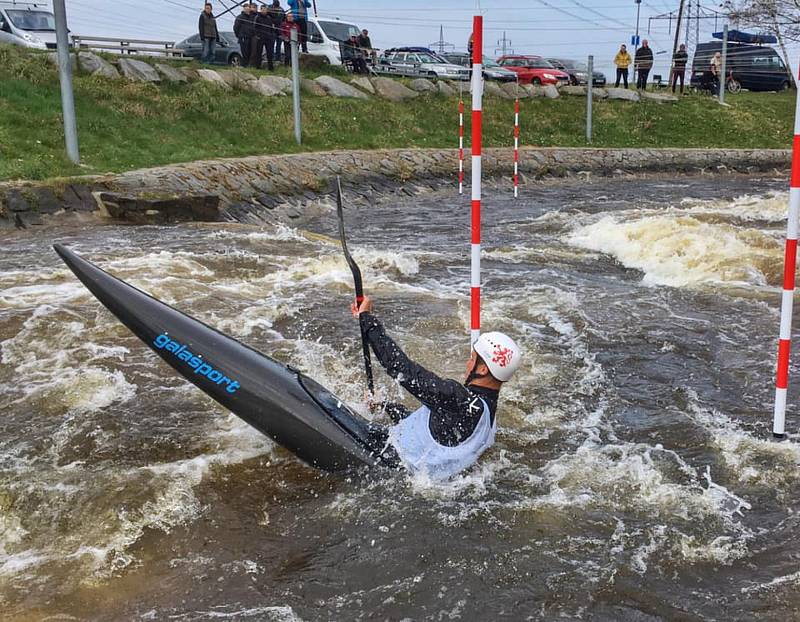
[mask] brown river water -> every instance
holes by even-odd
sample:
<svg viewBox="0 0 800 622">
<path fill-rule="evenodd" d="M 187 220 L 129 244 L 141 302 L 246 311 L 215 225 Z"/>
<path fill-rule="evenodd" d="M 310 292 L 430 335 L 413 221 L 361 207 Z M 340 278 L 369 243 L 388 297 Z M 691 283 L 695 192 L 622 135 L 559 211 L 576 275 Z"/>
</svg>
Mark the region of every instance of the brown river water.
<svg viewBox="0 0 800 622">
<path fill-rule="evenodd" d="M 314 471 L 234 417 L 175 374 L 98 303 L 59 261 L 50 244 L 61 241 L 114 274 L 254 347 L 302 369 L 366 414 L 357 326 L 349 313 L 351 278 L 339 248 L 319 236 L 337 232 L 332 206 L 303 229 L 228 224 L 164 226 L 63 226 L 0 234 L 0 618 L 11 620 L 631 620 L 800 620 L 800 454 L 796 392 L 790 389 L 787 442 L 774 443 L 770 431 L 786 208 L 786 180 L 730 176 L 573 181 L 525 188 L 519 200 L 495 190 L 485 199 L 483 328 L 509 332 L 527 352 L 523 369 L 501 395 L 498 442 L 474 468 L 444 485 L 384 472 L 329 475 Z M 410 355 L 441 374 L 460 375 L 468 352 L 469 202 L 449 190 L 347 211 L 351 245 L 380 318 Z M 396 399 L 403 392 L 383 374 L 377 374 L 380 393 Z"/>
</svg>

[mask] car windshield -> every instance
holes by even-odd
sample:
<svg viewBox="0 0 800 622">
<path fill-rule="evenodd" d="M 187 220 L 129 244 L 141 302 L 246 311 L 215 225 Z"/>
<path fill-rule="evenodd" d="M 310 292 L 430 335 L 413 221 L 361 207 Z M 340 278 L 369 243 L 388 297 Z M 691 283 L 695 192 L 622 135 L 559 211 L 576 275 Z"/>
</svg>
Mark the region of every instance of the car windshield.
<svg viewBox="0 0 800 622">
<path fill-rule="evenodd" d="M 500 67 L 500 65 L 495 61 L 487 57 L 483 57 L 483 59 L 482 63 L 484 67 Z"/>
<path fill-rule="evenodd" d="M 442 58 L 432 55 L 423 53 L 419 53 L 418 56 L 422 63 L 429 63 L 429 64 L 433 63 L 448 64 L 448 62 Z"/>
<path fill-rule="evenodd" d="M 330 40 L 341 42 L 346 42 L 353 36 L 360 36 L 360 29 L 355 25 L 339 22 L 318 21 L 319 25 Z"/>
<path fill-rule="evenodd" d="M 55 25 L 54 16 L 48 12 L 40 11 L 16 10 L 8 10 L 7 13 L 9 18 L 13 25 L 19 29 L 27 31 L 55 31 Z"/>
<path fill-rule="evenodd" d="M 536 59 L 526 59 L 525 64 L 526 67 L 534 68 L 549 69 L 554 69 L 554 66 L 549 62 L 541 58 Z"/>
</svg>

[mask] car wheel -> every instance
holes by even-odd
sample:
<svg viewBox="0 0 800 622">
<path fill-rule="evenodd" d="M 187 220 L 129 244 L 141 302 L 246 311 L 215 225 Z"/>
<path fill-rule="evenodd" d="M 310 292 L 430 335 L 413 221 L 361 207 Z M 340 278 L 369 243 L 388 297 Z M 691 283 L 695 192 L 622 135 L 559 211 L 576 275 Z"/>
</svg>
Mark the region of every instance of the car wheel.
<svg viewBox="0 0 800 622">
<path fill-rule="evenodd" d="M 241 55 L 237 53 L 232 53 L 228 59 L 228 64 L 234 66 L 239 66 L 241 63 Z"/>
<path fill-rule="evenodd" d="M 788 90 L 790 86 L 788 81 L 783 81 L 785 82 L 782 82 L 778 90 L 781 92 Z"/>
<path fill-rule="evenodd" d="M 531 82 L 534 85 L 541 85 L 541 80 L 538 78 L 533 78 Z"/>
<path fill-rule="evenodd" d="M 727 88 L 728 92 L 733 93 L 739 93 L 742 88 L 740 82 L 734 79 L 730 79 L 727 84 Z"/>
</svg>

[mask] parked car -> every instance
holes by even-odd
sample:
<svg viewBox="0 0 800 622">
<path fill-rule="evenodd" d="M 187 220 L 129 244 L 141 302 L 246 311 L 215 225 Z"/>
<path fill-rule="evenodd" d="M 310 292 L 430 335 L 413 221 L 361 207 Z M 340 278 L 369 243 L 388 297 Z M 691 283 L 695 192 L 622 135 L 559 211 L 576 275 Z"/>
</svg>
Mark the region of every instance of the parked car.
<svg viewBox="0 0 800 622">
<path fill-rule="evenodd" d="M 457 80 L 470 80 L 471 73 L 469 69 L 448 62 L 425 48 L 392 48 L 384 52 L 375 68 L 377 72 L 393 75 L 420 77 L 443 78 Z"/>
<path fill-rule="evenodd" d="M 584 63 L 568 59 L 552 58 L 545 59 L 559 70 L 563 71 L 569 75 L 571 84 L 575 86 L 582 86 L 588 84 L 588 66 Z M 601 87 L 606 85 L 606 77 L 602 72 L 594 71 L 592 85 Z"/>
<path fill-rule="evenodd" d="M 729 42 L 727 50 L 726 71 L 729 75 L 727 86 L 730 91 L 735 92 L 743 88 L 753 91 L 780 91 L 788 89 L 791 85 L 785 64 L 776 51 L 769 46 L 734 43 Z M 701 89 L 703 85 L 703 75 L 708 69 L 715 52 L 722 52 L 722 42 L 700 43 L 696 49 L 692 65 L 692 74 L 690 84 Z"/>
<path fill-rule="evenodd" d="M 0 42 L 25 47 L 39 49 L 56 49 L 55 19 L 52 13 L 41 8 L 42 5 L 14 2 L 0 2 Z"/>
<path fill-rule="evenodd" d="M 343 22 L 337 18 L 326 18 L 308 17 L 308 35 L 307 48 L 310 55 L 325 57 L 330 65 L 342 65 L 340 43 L 349 41 L 351 36 L 360 34 L 360 28 L 352 23 Z"/>
<path fill-rule="evenodd" d="M 482 62 L 482 72 L 485 79 L 502 82 L 512 82 L 517 80 L 517 74 L 507 69 L 502 68 L 496 61 L 484 56 Z M 453 64 L 468 68 L 471 66 L 470 61 L 470 56 L 467 52 L 461 53 L 446 53 L 441 55 L 445 60 Z"/>
<path fill-rule="evenodd" d="M 500 66 L 515 72 L 519 77 L 519 82 L 525 84 L 553 85 L 561 86 L 570 84 L 570 78 L 568 74 L 555 68 L 551 63 L 539 56 L 506 55 L 499 58 L 498 62 Z"/>
<path fill-rule="evenodd" d="M 239 65 L 242 57 L 240 46 L 234 33 L 229 31 L 219 31 L 220 40 L 215 49 L 215 55 L 214 62 L 218 64 Z M 175 49 L 180 50 L 184 56 L 200 59 L 202 55 L 202 42 L 198 33 L 175 44 Z"/>
</svg>

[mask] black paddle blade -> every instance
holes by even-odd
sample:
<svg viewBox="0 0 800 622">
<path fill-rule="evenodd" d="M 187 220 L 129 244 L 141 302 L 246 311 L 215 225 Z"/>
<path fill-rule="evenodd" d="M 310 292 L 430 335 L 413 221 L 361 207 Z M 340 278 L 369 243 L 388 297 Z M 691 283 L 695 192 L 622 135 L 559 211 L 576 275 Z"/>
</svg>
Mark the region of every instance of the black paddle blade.
<svg viewBox="0 0 800 622">
<path fill-rule="evenodd" d="M 339 224 L 339 232 L 341 245 L 347 262 L 352 272 L 355 287 L 356 299 L 359 304 L 363 297 L 363 285 L 361 272 L 359 267 L 349 252 L 346 241 L 342 192 L 340 179 L 337 175 L 337 213 Z"/>
</svg>

